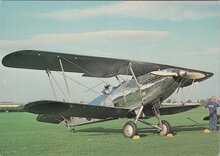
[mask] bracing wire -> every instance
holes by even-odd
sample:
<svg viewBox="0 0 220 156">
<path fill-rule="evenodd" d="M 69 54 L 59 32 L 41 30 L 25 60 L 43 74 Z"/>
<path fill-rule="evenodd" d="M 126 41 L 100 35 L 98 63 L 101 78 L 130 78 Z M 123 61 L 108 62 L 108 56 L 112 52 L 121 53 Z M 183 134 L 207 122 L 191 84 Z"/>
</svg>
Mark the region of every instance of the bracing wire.
<svg viewBox="0 0 220 156">
<path fill-rule="evenodd" d="M 95 88 L 103 83 L 104 82 L 101 82 L 97 84 L 85 91 L 86 92 L 87 92 L 93 89 L 94 88 Z"/>
<path fill-rule="evenodd" d="M 54 75 L 50 74 L 52 78 L 62 93 L 65 98 L 70 102 L 70 100 L 65 94 L 60 86 L 56 80 L 53 76 Z"/>
<path fill-rule="evenodd" d="M 72 81 L 86 88 L 91 90 L 93 92 L 99 95 L 103 96 L 104 95 L 94 90 L 79 82 L 66 75 L 65 74 L 66 78 L 67 78 Z M 110 101 L 114 101 L 113 100 L 107 97 L 107 99 L 109 99 Z M 57 71 L 58 74 L 63 75 L 61 73 Z"/>
<path fill-rule="evenodd" d="M 81 67 L 68 59 L 64 57 L 62 57 L 62 58 L 71 64 L 82 70 L 86 73 L 94 77 L 95 77 L 93 73 L 90 72 Z M 96 77 L 98 79 L 103 82 L 103 83 L 108 84 L 107 82 L 102 79 L 98 77 Z M 117 90 L 123 94 L 125 94 L 124 91 L 119 90 Z M 112 85 L 109 86 L 114 87 Z M 90 88 L 89 87 L 89 89 L 90 89 Z"/>
<path fill-rule="evenodd" d="M 103 95 L 102 94 L 94 90 L 79 82 L 66 75 L 65 75 L 68 79 L 86 88 L 89 89 L 95 93 L 99 95 Z M 57 73 L 61 75 L 60 71 L 59 73 L 58 71 Z"/>
<path fill-rule="evenodd" d="M 71 64 L 82 70 L 88 74 L 92 76 L 94 76 L 92 73 L 84 69 L 71 61 L 64 57 L 62 58 Z M 105 84 L 109 84 L 108 83 L 100 78 L 96 77 L 97 78 L 101 81 L 105 83 Z"/>
</svg>

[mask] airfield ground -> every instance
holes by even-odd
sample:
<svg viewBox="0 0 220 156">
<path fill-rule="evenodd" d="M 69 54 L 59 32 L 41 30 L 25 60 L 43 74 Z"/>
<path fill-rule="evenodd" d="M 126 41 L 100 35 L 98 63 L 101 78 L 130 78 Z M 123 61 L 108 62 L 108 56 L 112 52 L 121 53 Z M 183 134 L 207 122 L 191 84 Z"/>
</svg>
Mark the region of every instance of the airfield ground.
<svg viewBox="0 0 220 156">
<path fill-rule="evenodd" d="M 124 121 L 119 120 L 82 126 L 76 128 L 76 133 L 69 133 L 64 125 L 56 125 L 36 122 L 36 115 L 22 112 L 12 113 L 0 113 L 0 156 L 33 156 L 37 155 L 48 156 L 76 156 L 80 155 L 111 156 L 119 155 L 130 156 L 140 155 L 159 156 L 191 156 L 219 156 L 219 132 L 206 134 L 202 131 L 209 126 L 207 122 L 201 119 L 209 112 L 203 108 L 199 108 L 180 114 L 161 117 L 170 122 L 176 135 L 172 138 L 159 136 L 157 133 L 151 131 L 142 129 L 140 133 L 142 139 L 138 140 L 127 139 L 122 136 L 121 129 Z M 139 127 L 143 128 L 146 126 L 140 123 Z M 193 120 L 199 123 L 198 125 L 191 120 Z M 153 122 L 156 119 L 149 119 Z"/>
</svg>

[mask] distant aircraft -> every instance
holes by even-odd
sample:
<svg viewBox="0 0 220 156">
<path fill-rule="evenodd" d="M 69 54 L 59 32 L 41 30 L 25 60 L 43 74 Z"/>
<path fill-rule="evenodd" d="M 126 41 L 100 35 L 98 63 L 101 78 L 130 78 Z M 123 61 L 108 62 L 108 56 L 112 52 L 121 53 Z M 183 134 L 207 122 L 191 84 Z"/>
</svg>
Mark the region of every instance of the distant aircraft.
<svg viewBox="0 0 220 156">
<path fill-rule="evenodd" d="M 126 122 L 123 127 L 123 133 L 125 137 L 131 138 L 138 133 L 137 125 L 136 124 L 138 121 L 157 129 L 160 135 L 166 135 L 171 132 L 171 125 L 166 121 L 161 119 L 161 115 L 173 114 L 183 112 L 194 108 L 200 105 L 163 106 L 161 103 L 171 95 L 175 90 L 192 85 L 196 82 L 200 82 L 209 78 L 213 75 L 213 73 L 191 69 L 184 68 L 161 64 L 120 59 L 78 55 L 32 50 L 21 50 L 9 54 L 2 59 L 2 64 L 7 67 L 41 70 L 45 70 L 49 78 L 54 95 L 56 95 L 54 88 L 54 83 L 60 88 L 67 102 L 46 100 L 31 102 L 25 105 L 25 110 L 28 112 L 38 114 L 37 121 L 57 124 L 63 122 L 69 127 L 76 125 L 85 124 L 123 118 L 135 119 Z M 65 75 L 65 72 L 69 72 L 82 73 L 82 76 L 89 77 L 96 77 L 103 81 L 101 78 L 106 78 L 115 77 L 120 84 L 117 86 L 105 85 L 104 89 L 100 95 L 89 103 L 78 103 L 72 102 L 67 81 L 68 76 Z M 53 71 L 61 71 L 63 76 L 68 95 L 65 95 L 63 91 L 51 73 Z M 148 122 L 146 118 L 156 116 L 158 123 L 154 124 Z M 132 77 L 131 80 L 123 81 L 118 77 L 121 75 L 128 75 Z"/>
</svg>

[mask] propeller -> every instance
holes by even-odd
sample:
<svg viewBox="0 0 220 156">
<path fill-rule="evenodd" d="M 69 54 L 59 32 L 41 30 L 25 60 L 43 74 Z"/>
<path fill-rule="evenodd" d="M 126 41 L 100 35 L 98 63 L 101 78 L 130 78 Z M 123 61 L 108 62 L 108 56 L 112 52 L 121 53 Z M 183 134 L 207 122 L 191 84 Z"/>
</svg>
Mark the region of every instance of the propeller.
<svg viewBox="0 0 220 156">
<path fill-rule="evenodd" d="M 196 72 L 186 71 L 181 70 L 176 72 L 162 71 L 153 71 L 150 73 L 155 75 L 162 76 L 172 76 L 176 77 L 178 76 L 188 79 L 192 79 L 192 80 L 204 78 L 205 76 L 206 75 L 200 72 Z"/>
</svg>

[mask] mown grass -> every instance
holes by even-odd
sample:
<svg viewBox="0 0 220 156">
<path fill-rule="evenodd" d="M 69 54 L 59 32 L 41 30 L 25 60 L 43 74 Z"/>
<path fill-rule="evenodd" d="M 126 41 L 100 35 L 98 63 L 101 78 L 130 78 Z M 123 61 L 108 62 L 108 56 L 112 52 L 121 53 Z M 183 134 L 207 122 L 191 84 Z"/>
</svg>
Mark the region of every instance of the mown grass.
<svg viewBox="0 0 220 156">
<path fill-rule="evenodd" d="M 36 115 L 25 113 L 0 113 L 0 156 L 12 156 L 16 155 L 21 156 L 32 155 L 47 156 L 45 155 L 54 156 L 62 155 L 69 156 L 86 155 L 107 156 L 124 155 L 128 156 L 139 155 L 164 156 L 164 155 L 171 156 L 187 156 L 191 155 L 196 156 L 215 156 L 219 155 L 219 132 L 207 134 L 203 133 L 204 128 L 208 128 L 208 122 L 201 119 L 208 113 L 204 108 L 199 108 L 180 114 L 161 117 L 170 122 L 176 135 L 172 138 L 159 136 L 155 131 L 143 129 L 145 125 L 139 123 L 141 139 L 136 141 L 131 139 L 124 138 L 121 132 L 122 126 L 124 121 L 119 120 L 76 127 L 76 133 L 69 133 L 63 124 L 57 125 L 36 122 L 38 121 L 35 120 Z M 186 118 L 189 118 L 199 123 L 198 124 Z M 153 118 L 149 121 L 154 122 Z"/>
</svg>

